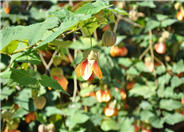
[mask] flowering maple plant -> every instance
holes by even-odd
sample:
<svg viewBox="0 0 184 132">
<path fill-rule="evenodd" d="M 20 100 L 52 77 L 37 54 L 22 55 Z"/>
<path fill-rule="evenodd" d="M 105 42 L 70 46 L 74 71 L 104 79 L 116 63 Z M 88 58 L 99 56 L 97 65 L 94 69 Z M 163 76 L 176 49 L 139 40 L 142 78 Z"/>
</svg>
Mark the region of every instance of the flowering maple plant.
<svg viewBox="0 0 184 132">
<path fill-rule="evenodd" d="M 75 70 L 78 77 L 82 77 L 84 80 L 88 80 L 88 81 L 92 82 L 94 78 L 94 74 L 95 75 L 100 79 L 102 79 L 102 73 L 100 68 L 98 64 L 98 53 L 92 50 L 91 50 L 87 57 L 87 59 L 86 59 L 79 64 L 78 65 Z"/>
</svg>

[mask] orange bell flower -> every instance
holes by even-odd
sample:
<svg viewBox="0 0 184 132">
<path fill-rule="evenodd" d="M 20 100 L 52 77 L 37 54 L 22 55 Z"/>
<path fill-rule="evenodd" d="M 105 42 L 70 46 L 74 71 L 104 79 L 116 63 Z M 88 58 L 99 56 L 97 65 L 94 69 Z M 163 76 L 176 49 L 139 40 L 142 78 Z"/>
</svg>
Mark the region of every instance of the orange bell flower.
<svg viewBox="0 0 184 132">
<path fill-rule="evenodd" d="M 182 9 L 178 11 L 176 17 L 179 21 L 180 21 L 184 20 L 184 9 Z"/>
<path fill-rule="evenodd" d="M 96 53 L 93 51 L 91 51 L 86 60 L 82 61 L 76 68 L 75 70 L 77 75 L 77 77 L 81 77 L 85 80 L 90 80 L 88 81 L 92 82 L 94 78 L 94 74 L 100 79 L 102 79 L 102 73 L 97 61 L 97 53 Z"/>
<path fill-rule="evenodd" d="M 66 91 L 67 91 L 68 81 L 64 76 L 58 77 L 60 76 L 54 76 L 53 79 L 57 80 L 57 81 L 62 88 Z"/>
<path fill-rule="evenodd" d="M 116 108 L 112 108 L 108 106 L 107 105 L 104 109 L 104 112 L 105 116 L 109 117 L 116 116 L 118 114 L 118 110 Z"/>
<path fill-rule="evenodd" d="M 96 94 L 96 98 L 98 102 L 109 102 L 112 96 L 111 95 L 109 90 L 106 90 L 102 91 L 101 89 L 97 91 Z"/>
<path fill-rule="evenodd" d="M 60 86 L 66 91 L 67 91 L 68 83 L 68 81 L 64 76 L 63 70 L 60 68 L 54 67 L 56 68 L 52 68 L 50 73 L 52 78 L 57 81 Z"/>
<path fill-rule="evenodd" d="M 25 119 L 26 123 L 30 123 L 32 121 L 36 119 L 36 116 L 34 112 L 32 112 L 28 113 L 25 117 Z"/>
</svg>

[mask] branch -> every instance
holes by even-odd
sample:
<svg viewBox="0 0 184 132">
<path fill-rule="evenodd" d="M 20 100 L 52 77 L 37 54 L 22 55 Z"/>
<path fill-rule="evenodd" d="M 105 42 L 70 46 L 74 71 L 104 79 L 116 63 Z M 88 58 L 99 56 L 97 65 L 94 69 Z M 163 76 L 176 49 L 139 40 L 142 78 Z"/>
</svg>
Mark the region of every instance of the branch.
<svg viewBox="0 0 184 132">
<path fill-rule="evenodd" d="M 149 34 L 150 42 L 149 46 L 151 54 L 152 62 L 154 62 L 154 55 L 153 48 L 152 44 L 153 46 L 152 37 L 152 31 L 150 29 Z"/>
<path fill-rule="evenodd" d="M 44 66 L 46 70 L 48 70 L 47 67 L 48 67 L 46 62 L 45 59 L 44 59 L 42 54 L 40 52 L 39 55 Z"/>
<path fill-rule="evenodd" d="M 121 20 L 123 20 L 132 25 L 136 27 L 143 28 L 141 25 L 134 22 L 128 18 L 122 17 L 121 16 Z"/>
<path fill-rule="evenodd" d="M 53 62 L 54 55 L 55 57 L 57 53 L 57 50 L 55 50 L 47 66 L 48 70 L 49 69 Z"/>
<path fill-rule="evenodd" d="M 144 51 L 139 57 L 140 61 L 142 59 L 149 50 L 149 47 L 147 47 Z"/>
<path fill-rule="evenodd" d="M 115 33 L 117 30 L 119 22 L 121 18 L 121 16 L 119 15 L 117 15 L 117 19 L 114 26 L 113 32 Z"/>
</svg>

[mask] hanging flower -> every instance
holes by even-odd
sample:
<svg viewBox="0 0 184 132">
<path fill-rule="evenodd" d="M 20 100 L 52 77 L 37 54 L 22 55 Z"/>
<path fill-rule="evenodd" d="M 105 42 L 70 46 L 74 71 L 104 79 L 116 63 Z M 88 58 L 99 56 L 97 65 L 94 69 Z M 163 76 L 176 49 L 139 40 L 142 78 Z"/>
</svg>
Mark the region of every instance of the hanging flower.
<svg viewBox="0 0 184 132">
<path fill-rule="evenodd" d="M 30 123 L 30 122 L 35 120 L 36 118 L 36 116 L 34 112 L 32 112 L 28 113 L 25 117 L 25 119 L 26 123 Z"/>
<path fill-rule="evenodd" d="M 184 9 L 182 9 L 178 11 L 176 16 L 179 21 L 180 21 L 184 20 Z"/>
<path fill-rule="evenodd" d="M 97 60 L 98 59 L 97 55 L 98 57 L 97 53 L 92 50 L 87 57 L 87 59 L 83 61 L 77 66 L 75 70 L 78 77 L 82 77 L 85 80 L 90 80 L 88 81 L 92 82 L 94 78 L 94 74 L 100 79 L 102 79 L 102 73 Z"/>
<path fill-rule="evenodd" d="M 96 98 L 98 102 L 109 102 L 110 101 L 112 96 L 111 95 L 109 90 L 104 90 L 102 91 L 101 89 L 97 91 L 96 94 Z"/>
<path fill-rule="evenodd" d="M 60 86 L 66 91 L 67 91 L 68 81 L 65 77 L 64 78 L 63 72 L 61 68 L 54 67 L 56 68 L 52 68 L 50 73 L 52 78 L 57 81 Z"/>
<path fill-rule="evenodd" d="M 57 80 L 57 81 L 64 90 L 67 91 L 68 81 L 64 76 L 64 75 L 60 77 L 56 76 L 54 76 L 53 79 Z"/>
</svg>

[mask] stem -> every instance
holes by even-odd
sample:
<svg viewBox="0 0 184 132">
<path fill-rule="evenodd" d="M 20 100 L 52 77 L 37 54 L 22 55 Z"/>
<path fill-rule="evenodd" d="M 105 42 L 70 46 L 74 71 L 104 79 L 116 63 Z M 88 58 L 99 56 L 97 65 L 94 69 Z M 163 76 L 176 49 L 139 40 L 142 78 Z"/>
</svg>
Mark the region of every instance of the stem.
<svg viewBox="0 0 184 132">
<path fill-rule="evenodd" d="M 75 69 L 76 65 L 73 63 L 74 61 L 71 54 L 70 53 L 68 49 L 67 52 L 69 59 Z M 75 51 L 74 50 L 74 52 L 75 52 Z"/>
<path fill-rule="evenodd" d="M 69 5 L 72 6 L 73 6 L 73 4 L 72 0 L 69 0 Z"/>
<path fill-rule="evenodd" d="M 48 66 L 47 69 L 48 67 L 48 71 L 53 62 L 54 56 L 56 56 L 57 52 L 57 50 L 55 50 L 52 56 L 52 57 L 49 62 L 47 66 Z"/>
<path fill-rule="evenodd" d="M 98 41 L 97 31 L 95 29 L 94 34 L 94 38 Z"/>
<path fill-rule="evenodd" d="M 151 54 L 151 58 L 153 65 L 154 63 L 154 55 L 153 48 L 152 35 L 152 31 L 150 29 L 149 34 L 150 42 L 149 46 Z M 153 72 L 155 80 L 156 80 L 156 78 L 155 67 L 153 67 L 153 71 L 155 72 Z"/>
<path fill-rule="evenodd" d="M 134 22 L 128 18 L 122 17 L 121 16 L 121 20 L 123 20 L 132 25 L 136 27 L 143 28 L 141 25 Z"/>
<path fill-rule="evenodd" d="M 154 59 L 162 65 L 165 66 L 155 55 L 154 58 Z"/>
<path fill-rule="evenodd" d="M 149 50 L 149 47 L 145 49 L 143 53 L 139 56 L 140 61 L 141 60 Z"/>
<path fill-rule="evenodd" d="M 44 66 L 47 72 L 48 71 L 49 71 L 51 64 L 52 66 L 54 55 L 55 57 L 57 53 L 57 49 L 56 52 L 55 50 L 48 64 L 46 62 L 44 58 L 40 52 L 39 55 Z"/>
<path fill-rule="evenodd" d="M 149 32 L 150 42 L 149 46 L 151 54 L 152 62 L 154 62 L 154 56 L 153 49 L 152 44 L 153 46 L 152 37 L 152 31 L 150 30 Z"/>
<path fill-rule="evenodd" d="M 44 66 L 47 71 L 47 64 L 44 58 L 43 57 L 43 56 L 40 52 L 39 55 Z"/>
<path fill-rule="evenodd" d="M 114 26 L 113 32 L 115 33 L 117 30 L 120 19 L 120 17 L 121 16 L 117 15 L 117 19 Z"/>
<path fill-rule="evenodd" d="M 74 75 L 73 81 L 74 83 L 74 89 L 73 93 L 72 102 L 75 102 L 75 100 L 78 88 L 77 85 L 77 78 L 75 73 Z M 76 68 L 76 64 L 75 66 L 74 61 L 71 54 L 70 53 L 68 49 L 68 55 L 70 60 L 73 65 L 74 69 Z M 77 52 L 77 50 L 74 50 L 74 58 L 76 58 Z M 74 36 L 73 40 L 75 43 L 76 40 L 75 33 Z"/>
</svg>

